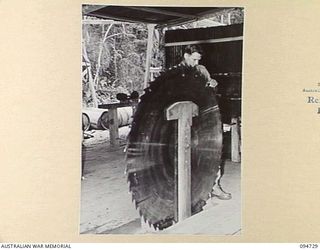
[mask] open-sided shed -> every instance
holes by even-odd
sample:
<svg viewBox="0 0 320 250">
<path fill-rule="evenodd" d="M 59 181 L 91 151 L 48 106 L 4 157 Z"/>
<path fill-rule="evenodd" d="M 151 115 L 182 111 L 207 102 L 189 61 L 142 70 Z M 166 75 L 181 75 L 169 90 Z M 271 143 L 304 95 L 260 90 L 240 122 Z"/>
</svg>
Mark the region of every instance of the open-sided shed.
<svg viewBox="0 0 320 250">
<path fill-rule="evenodd" d="M 168 68 L 178 64 L 182 58 L 183 47 L 190 44 L 201 44 L 204 51 L 203 59 L 200 61 L 208 70 L 212 78 L 216 79 L 219 83 L 218 90 L 219 104 L 222 116 L 223 123 L 230 124 L 236 120 L 236 122 L 241 115 L 242 63 L 243 41 L 243 24 L 233 24 L 206 28 L 184 29 L 167 30 L 165 34 L 165 67 Z M 187 23 L 206 19 L 210 17 L 215 13 L 233 9 L 229 7 L 224 8 L 218 7 L 180 7 L 142 6 L 96 6 L 83 13 L 88 16 L 124 22 L 146 23 L 148 28 L 148 38 L 146 66 L 144 82 L 144 86 L 147 87 L 149 81 L 153 31 L 156 28 L 160 28 L 181 25 Z M 231 148 L 227 144 L 225 146 L 226 156 L 230 158 Z"/>
<path fill-rule="evenodd" d="M 160 178 L 155 181 L 150 181 L 149 176 L 162 176 L 161 173 L 167 168 L 156 165 L 150 165 L 143 154 L 141 158 L 136 153 L 136 145 L 144 145 L 145 138 L 153 138 L 150 144 L 148 140 L 146 145 L 159 149 L 163 146 L 150 135 L 145 136 L 144 129 L 142 128 L 143 133 L 136 132 L 143 139 L 136 139 L 131 133 L 127 150 L 130 160 L 127 166 L 128 179 L 130 183 L 130 190 L 136 203 L 145 219 L 156 228 L 162 229 L 171 225 L 174 215 L 174 221 L 179 221 L 201 210 L 204 205 L 203 201 L 207 198 L 207 193 L 212 187 L 213 175 L 208 174 L 208 183 L 206 187 L 192 188 L 192 184 L 206 183 L 202 177 L 200 182 L 189 179 L 192 174 L 184 169 L 191 170 L 191 166 L 200 166 L 200 164 L 190 164 L 190 160 L 183 161 L 182 155 L 190 157 L 191 153 L 185 150 L 183 154 L 177 155 L 178 169 L 189 174 L 176 173 L 171 171 L 170 177 Z M 238 29 L 230 26 L 225 30 L 210 30 L 204 29 L 187 31 L 176 30 L 168 32 L 172 37 L 166 36 L 166 67 L 176 64 L 181 60 L 174 52 L 182 53 L 183 46 L 190 44 L 202 44 L 208 57 L 203 59 L 203 63 L 208 69 L 212 76 L 236 76 L 241 80 L 242 62 L 242 24 Z M 140 22 L 147 23 L 149 33 L 145 84 L 148 82 L 149 68 L 153 30 L 157 27 L 174 26 L 206 18 L 213 13 L 222 10 L 222 8 L 188 7 L 155 7 L 125 6 L 102 6 L 90 11 L 86 15 L 123 22 Z M 218 129 L 220 136 L 213 135 L 214 139 L 207 136 L 202 136 L 207 141 L 221 142 L 221 123 L 219 115 L 219 108 L 215 99 L 215 104 L 211 103 L 202 109 L 216 111 L 217 116 L 211 115 L 213 119 L 217 117 L 217 121 L 211 123 L 203 122 L 197 124 L 208 124 L 210 133 L 213 127 Z M 210 93 L 214 95 L 214 91 L 208 91 L 204 84 L 195 85 L 193 80 L 188 85 L 180 78 L 186 76 L 180 72 L 176 82 L 180 83 L 178 90 L 185 88 L 187 93 L 194 93 L 200 99 L 202 95 L 195 91 L 189 91 L 189 89 L 203 87 L 204 93 Z M 207 152 L 220 152 L 212 155 L 217 158 L 207 162 L 211 172 L 213 168 L 211 162 L 215 163 L 214 171 L 218 170 L 221 158 L 221 144 Z M 190 132 L 187 136 L 178 136 L 178 149 L 189 148 L 182 138 L 191 138 Z M 161 119 L 153 119 L 155 112 L 140 112 L 135 114 L 152 114 L 152 117 L 143 116 L 147 121 L 153 120 L 158 124 L 163 118 L 160 111 Z M 225 43 L 235 42 L 232 47 L 239 54 L 231 52 L 231 56 L 227 53 L 228 47 L 224 47 Z M 153 99 L 157 100 L 171 92 L 166 87 L 163 92 L 159 91 L 160 95 Z M 158 86 L 178 86 L 175 84 L 162 84 L 165 78 L 158 77 Z M 219 59 L 227 59 L 229 63 L 223 62 L 220 68 L 214 68 L 214 64 L 219 63 Z M 172 196 L 182 197 L 178 204 L 182 204 L 186 201 L 185 206 L 175 206 L 176 199 Z M 152 151 L 149 155 L 155 155 L 159 152 L 169 157 L 169 153 L 162 150 L 158 151 Z M 178 131 L 185 131 L 187 127 L 181 126 Z M 180 181 L 175 182 L 175 176 L 180 176 Z M 232 55 L 236 55 L 238 61 L 233 61 Z M 152 197 L 161 197 L 155 200 L 161 204 L 155 203 Z M 176 165 L 169 158 L 170 166 Z M 152 87 L 153 82 L 146 91 L 147 94 Z M 184 116 L 189 112 L 178 112 Z M 206 149 L 205 145 L 197 147 L 201 149 Z M 171 184 L 178 185 L 177 191 Z M 156 196 L 149 195 L 150 189 Z M 168 129 L 174 136 L 174 129 Z M 210 54 L 214 51 L 215 56 L 211 58 Z M 206 164 L 201 162 L 202 170 Z M 170 183 L 169 188 L 163 183 Z M 193 176 L 197 176 L 193 168 Z M 207 98 L 211 101 L 216 98 Z M 196 73 L 193 77 L 199 77 Z M 179 106 L 185 103 L 179 102 Z M 197 171 L 203 174 L 204 171 Z M 225 52 L 220 54 L 220 50 Z M 179 208 L 177 212 L 175 207 Z M 189 208 L 184 210 L 180 208 Z"/>
<path fill-rule="evenodd" d="M 146 67 L 144 85 L 146 87 L 149 80 L 150 66 L 150 61 L 153 39 L 153 32 L 155 28 L 166 27 L 185 24 L 186 23 L 197 21 L 208 18 L 213 14 L 220 11 L 230 9 L 229 7 L 224 8 L 212 7 L 179 7 L 141 6 L 118 6 L 114 5 L 102 6 L 97 5 L 89 8 L 87 11 L 84 11 L 84 15 L 88 16 L 117 21 L 126 22 L 143 23 L 147 24 L 148 30 L 148 39 L 147 50 Z"/>
</svg>

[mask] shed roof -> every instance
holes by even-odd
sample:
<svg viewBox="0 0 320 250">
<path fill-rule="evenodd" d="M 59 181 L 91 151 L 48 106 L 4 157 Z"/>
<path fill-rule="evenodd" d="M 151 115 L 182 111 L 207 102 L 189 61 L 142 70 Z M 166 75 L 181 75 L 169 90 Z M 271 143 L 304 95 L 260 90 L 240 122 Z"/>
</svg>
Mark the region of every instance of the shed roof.
<svg viewBox="0 0 320 250">
<path fill-rule="evenodd" d="M 119 21 L 134 22 L 147 23 L 161 25 L 175 25 L 188 22 L 200 20 L 201 19 L 210 17 L 213 13 L 230 8 L 212 7 L 168 7 L 146 6 L 117 6 L 113 5 L 111 6 L 101 6 L 92 11 L 85 13 L 85 15 L 114 20 Z"/>
</svg>

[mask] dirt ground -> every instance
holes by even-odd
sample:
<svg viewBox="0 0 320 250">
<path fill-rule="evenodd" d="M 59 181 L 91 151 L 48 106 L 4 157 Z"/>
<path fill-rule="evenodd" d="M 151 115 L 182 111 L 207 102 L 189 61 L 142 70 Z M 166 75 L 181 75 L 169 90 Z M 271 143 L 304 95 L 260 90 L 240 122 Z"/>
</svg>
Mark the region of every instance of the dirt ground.
<svg viewBox="0 0 320 250">
<path fill-rule="evenodd" d="M 123 146 L 116 150 L 112 149 L 109 144 L 109 136 L 107 130 L 103 131 L 98 130 L 93 133 L 94 137 L 86 140 L 84 140 L 83 151 L 84 179 L 82 180 L 81 191 L 81 212 L 80 233 L 103 233 L 121 226 L 140 217 L 131 201 L 131 196 L 128 191 L 128 187 L 125 174 L 125 155 Z M 128 126 L 119 129 L 120 137 L 124 140 L 129 130 Z"/>
<path fill-rule="evenodd" d="M 129 131 L 130 127 L 124 127 L 119 130 L 120 137 L 122 140 L 121 147 L 115 150 L 110 147 L 108 131 L 93 131 L 89 132 L 95 137 L 84 140 L 83 147 L 83 171 L 84 179 L 82 180 L 81 191 L 80 233 L 85 234 L 143 234 L 153 232 L 146 226 L 141 227 L 141 223 L 139 215 L 132 201 L 125 175 L 125 157 L 124 148 L 126 135 Z M 175 225 L 160 233 L 181 233 L 227 235 L 239 234 L 241 230 L 241 220 L 240 175 L 240 164 L 227 161 L 225 168 L 225 174 L 222 180 L 222 183 L 225 190 L 232 193 L 232 199 L 227 201 L 218 200 L 216 197 L 208 200 L 203 212 L 196 215 L 181 223 Z M 195 219 L 197 222 L 203 221 L 202 226 L 193 227 Z"/>
</svg>

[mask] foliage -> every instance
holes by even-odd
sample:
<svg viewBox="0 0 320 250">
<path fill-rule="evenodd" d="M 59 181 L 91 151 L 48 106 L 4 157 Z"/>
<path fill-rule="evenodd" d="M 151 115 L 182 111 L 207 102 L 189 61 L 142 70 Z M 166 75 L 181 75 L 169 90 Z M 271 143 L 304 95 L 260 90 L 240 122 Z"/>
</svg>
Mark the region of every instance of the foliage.
<svg viewBox="0 0 320 250">
<path fill-rule="evenodd" d="M 128 94 L 135 90 L 142 94 L 143 88 L 146 58 L 147 36 L 147 25 L 138 23 L 103 22 L 94 24 L 84 23 L 82 31 L 82 46 L 87 56 L 82 58 L 85 61 L 83 83 L 83 106 L 93 106 L 93 98 L 89 86 L 90 78 L 88 74 L 89 70 L 92 77 L 91 81 L 95 89 L 97 98 L 99 104 L 115 101 L 116 94 L 121 92 Z M 165 32 L 168 28 L 154 30 L 154 41 L 151 59 L 151 67 L 163 68 L 165 55 L 164 40 L 164 36 Z M 210 20 L 232 24 L 243 22 L 243 8 L 228 9 L 215 13 Z M 85 13 L 93 10 L 98 7 L 94 5 L 83 5 L 83 20 L 100 20 L 85 15 Z M 172 28 L 184 28 L 182 29 L 199 27 L 199 22 L 195 22 Z"/>
<path fill-rule="evenodd" d="M 99 103 L 106 103 L 112 101 L 116 93 L 121 92 L 127 93 L 135 90 L 142 92 L 144 76 L 145 58 L 147 39 L 147 28 L 142 24 L 109 23 L 111 24 L 83 24 L 83 48 L 86 50 L 90 64 Z M 83 94 L 83 101 L 88 107 L 92 101 L 89 95 Z M 83 84 L 83 90 L 85 93 L 88 89 L 88 79 L 84 79 Z"/>
<path fill-rule="evenodd" d="M 219 12 L 212 16 L 212 20 L 214 21 L 221 22 L 224 24 L 234 24 L 243 23 L 244 21 L 244 9 L 242 8 L 233 8 L 229 9 L 223 10 Z M 228 20 L 228 15 L 230 16 L 230 20 Z"/>
</svg>

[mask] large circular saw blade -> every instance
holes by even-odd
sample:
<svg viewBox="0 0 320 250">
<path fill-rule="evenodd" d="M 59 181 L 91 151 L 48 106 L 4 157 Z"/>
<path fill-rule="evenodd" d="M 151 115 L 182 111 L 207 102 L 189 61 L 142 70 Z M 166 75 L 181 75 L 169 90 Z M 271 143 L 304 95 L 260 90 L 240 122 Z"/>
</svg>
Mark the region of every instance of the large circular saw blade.
<svg viewBox="0 0 320 250">
<path fill-rule="evenodd" d="M 131 130 L 128 137 L 127 156 L 127 173 L 129 184 L 129 188 L 132 193 L 132 197 L 142 217 L 156 228 L 162 229 L 172 225 L 176 217 L 176 193 L 177 177 L 174 166 L 177 160 L 177 128 L 176 121 L 166 121 L 165 116 L 165 111 L 167 107 L 176 102 L 183 101 L 191 101 L 199 106 L 199 115 L 193 118 L 191 132 L 191 196 L 192 214 L 199 212 L 206 203 L 218 172 L 221 158 L 222 144 L 222 128 L 219 110 L 213 89 L 206 86 L 206 80 L 196 68 L 179 66 L 164 73 L 150 84 L 149 88 L 145 89 L 145 93 L 142 97 L 134 117 Z"/>
</svg>

